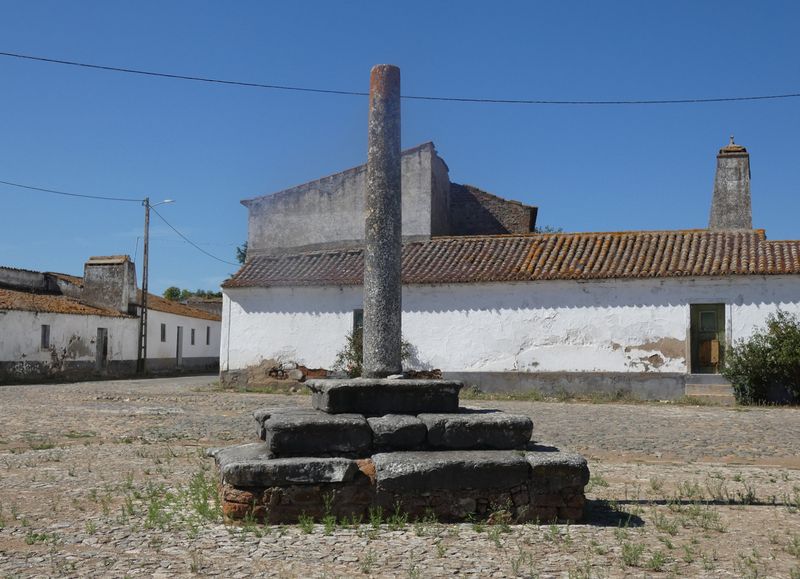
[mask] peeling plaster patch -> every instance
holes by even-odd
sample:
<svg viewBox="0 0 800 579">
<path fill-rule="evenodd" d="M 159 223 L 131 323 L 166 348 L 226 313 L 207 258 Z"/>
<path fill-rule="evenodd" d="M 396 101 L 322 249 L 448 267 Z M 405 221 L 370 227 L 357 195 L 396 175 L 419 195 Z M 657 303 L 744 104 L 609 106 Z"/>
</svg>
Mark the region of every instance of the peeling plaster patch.
<svg viewBox="0 0 800 579">
<path fill-rule="evenodd" d="M 70 337 L 66 350 L 66 356 L 69 358 L 75 359 L 81 356 L 92 357 L 94 353 L 90 347 L 84 343 L 84 342 L 77 334 Z"/>
<path fill-rule="evenodd" d="M 681 340 L 673 338 L 662 338 L 656 341 L 650 342 L 632 347 L 639 350 L 660 352 L 665 358 L 684 358 L 685 354 L 685 340 Z M 625 349 L 629 352 L 629 347 Z"/>
<path fill-rule="evenodd" d="M 665 361 L 663 357 L 658 354 L 654 354 L 642 360 L 645 361 L 654 368 L 658 368 L 662 366 Z"/>
</svg>

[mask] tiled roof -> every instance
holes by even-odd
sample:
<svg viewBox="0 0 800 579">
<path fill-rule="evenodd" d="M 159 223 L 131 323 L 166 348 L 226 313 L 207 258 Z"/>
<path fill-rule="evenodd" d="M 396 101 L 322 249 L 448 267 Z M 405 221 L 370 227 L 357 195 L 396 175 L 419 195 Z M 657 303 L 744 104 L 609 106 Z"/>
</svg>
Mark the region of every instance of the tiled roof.
<svg viewBox="0 0 800 579">
<path fill-rule="evenodd" d="M 16 310 L 83 315 L 93 315 L 111 317 L 130 317 L 116 310 L 86 305 L 75 299 L 63 295 L 43 294 L 0 288 L 0 310 Z"/>
<path fill-rule="evenodd" d="M 186 305 L 179 302 L 168 300 L 162 297 L 157 296 L 153 294 L 148 294 L 148 309 L 185 316 L 216 321 L 221 321 L 221 316 L 204 310 Z M 136 297 L 141 298 L 141 291 L 139 291 Z"/>
<path fill-rule="evenodd" d="M 513 281 L 654 278 L 704 276 L 800 274 L 800 241 L 767 241 L 764 230 L 679 230 L 600 233 L 566 233 L 434 238 L 430 240 L 405 244 L 403 250 L 403 283 L 410 284 L 457 283 Z M 362 249 L 341 249 L 289 255 L 257 256 L 248 261 L 235 275 L 223 284 L 225 288 L 316 285 L 360 285 L 363 279 Z"/>
<path fill-rule="evenodd" d="M 75 298 L 64 295 L 48 293 L 40 293 L 0 288 L 0 310 L 18 310 L 57 313 L 82 314 L 118 317 L 132 317 L 113 309 L 93 306 L 84 303 Z M 221 321 L 220 315 L 199 308 L 168 300 L 153 294 L 148 294 L 148 309 L 157 311 L 201 319 L 216 321 Z M 83 286 L 83 278 L 62 273 L 48 272 L 48 275 L 71 284 L 79 288 Z M 137 289 L 137 304 L 141 299 L 141 291 Z"/>
<path fill-rule="evenodd" d="M 79 287 L 83 287 L 83 278 L 78 276 L 74 276 L 69 274 L 65 274 L 57 272 L 45 272 L 49 275 L 59 280 L 64 281 L 71 284 Z"/>
</svg>

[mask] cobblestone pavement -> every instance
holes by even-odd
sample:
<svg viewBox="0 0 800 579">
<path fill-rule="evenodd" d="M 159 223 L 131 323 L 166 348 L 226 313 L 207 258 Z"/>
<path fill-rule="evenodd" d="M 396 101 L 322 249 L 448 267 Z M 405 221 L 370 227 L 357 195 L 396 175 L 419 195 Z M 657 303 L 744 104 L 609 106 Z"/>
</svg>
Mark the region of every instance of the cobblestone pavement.
<svg viewBox="0 0 800 579">
<path fill-rule="evenodd" d="M 800 410 L 780 408 L 735 409 L 668 405 L 469 401 L 470 406 L 495 407 L 532 416 L 535 440 L 587 455 L 593 475 L 586 495 L 591 499 L 586 522 L 576 525 L 441 525 L 433 521 L 390 520 L 307 527 L 223 526 L 215 506 L 215 474 L 204 448 L 255 440 L 252 410 L 262 405 L 309 405 L 308 397 L 218 391 L 213 376 L 184 378 L 0 387 L 0 576 L 188 576 L 193 575 L 311 577 L 425 577 L 463 575 L 484 577 L 749 576 L 800 577 Z"/>
</svg>

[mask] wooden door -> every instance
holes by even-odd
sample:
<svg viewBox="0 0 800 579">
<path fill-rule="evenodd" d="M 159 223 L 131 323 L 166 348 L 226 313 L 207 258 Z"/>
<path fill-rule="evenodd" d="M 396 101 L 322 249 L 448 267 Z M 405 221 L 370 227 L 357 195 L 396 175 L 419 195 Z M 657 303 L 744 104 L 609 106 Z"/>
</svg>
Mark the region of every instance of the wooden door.
<svg viewBox="0 0 800 579">
<path fill-rule="evenodd" d="M 722 365 L 724 356 L 725 332 L 725 304 L 696 304 L 691 306 L 691 367 L 692 373 L 705 373 L 718 374 Z"/>
<path fill-rule="evenodd" d="M 107 365 L 108 353 L 108 332 L 107 328 L 97 328 L 96 345 L 96 371 L 104 371 Z"/>
<path fill-rule="evenodd" d="M 183 327 L 179 326 L 177 328 L 176 360 L 176 366 L 181 369 L 183 365 Z"/>
</svg>

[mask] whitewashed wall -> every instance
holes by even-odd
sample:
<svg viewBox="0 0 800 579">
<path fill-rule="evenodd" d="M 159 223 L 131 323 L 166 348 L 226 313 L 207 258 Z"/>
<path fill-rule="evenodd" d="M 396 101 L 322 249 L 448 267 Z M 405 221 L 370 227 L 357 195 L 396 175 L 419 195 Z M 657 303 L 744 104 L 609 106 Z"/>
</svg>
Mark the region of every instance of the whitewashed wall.
<svg viewBox="0 0 800 579">
<path fill-rule="evenodd" d="M 221 322 L 196 318 L 148 309 L 148 335 L 147 354 L 149 359 L 175 359 L 177 347 L 177 326 L 183 327 L 183 358 L 201 358 L 218 357 L 220 350 L 220 334 Z M 161 341 L 161 323 L 166 324 L 166 341 Z M 211 327 L 210 344 L 206 344 L 206 327 Z M 191 329 L 195 329 L 195 345 L 191 344 Z"/>
<path fill-rule="evenodd" d="M 0 312 L 0 361 L 20 364 L 20 371 L 23 375 L 25 365 L 33 362 L 94 361 L 96 354 L 96 337 L 98 328 L 108 328 L 108 361 L 136 359 L 137 331 L 139 325 L 129 318 L 25 311 L 12 310 Z M 50 349 L 41 349 L 41 325 L 50 325 Z"/>
<path fill-rule="evenodd" d="M 727 338 L 737 340 L 746 337 L 777 307 L 800 315 L 800 276 L 744 276 L 721 279 L 703 278 L 577 282 L 559 281 L 421 286 L 405 286 L 403 293 L 403 335 L 418 350 L 413 366 L 451 371 L 513 371 L 686 372 L 689 304 L 725 302 Z M 352 310 L 362 306 L 361 287 L 293 288 L 233 288 L 224 291 L 222 337 L 220 363 L 222 371 L 241 369 L 268 358 L 296 361 L 311 367 L 330 367 L 352 324 Z"/>
<path fill-rule="evenodd" d="M 13 375 L 23 376 L 41 371 L 40 362 L 56 368 L 64 362 L 94 362 L 96 358 L 96 337 L 98 328 L 108 329 L 108 361 L 135 361 L 137 357 L 139 319 L 132 317 L 117 317 L 12 310 L 0 312 L 0 363 L 7 363 L 4 370 Z M 176 360 L 176 326 L 183 325 L 183 356 L 188 365 L 191 358 L 213 359 L 219 355 L 221 322 L 150 310 L 148 316 L 149 323 L 148 342 L 148 359 Z M 50 348 L 41 349 L 41 325 L 50 325 Z M 160 342 L 160 323 L 167 323 L 167 342 Z M 211 326 L 210 344 L 206 344 L 206 329 Z M 191 344 L 191 328 L 196 330 L 195 345 Z"/>
</svg>

